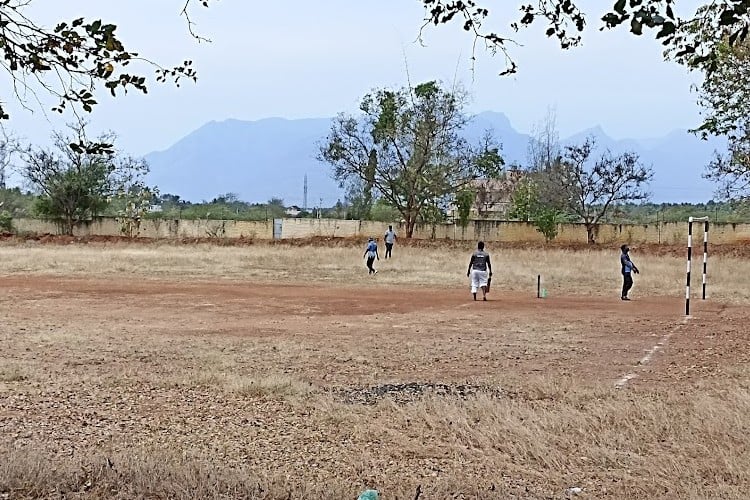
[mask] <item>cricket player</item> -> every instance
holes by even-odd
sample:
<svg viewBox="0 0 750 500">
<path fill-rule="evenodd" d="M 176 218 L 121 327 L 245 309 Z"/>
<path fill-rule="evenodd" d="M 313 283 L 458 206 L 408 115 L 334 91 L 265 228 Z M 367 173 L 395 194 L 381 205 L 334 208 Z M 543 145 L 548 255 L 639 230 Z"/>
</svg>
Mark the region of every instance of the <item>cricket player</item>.
<svg viewBox="0 0 750 500">
<path fill-rule="evenodd" d="M 486 301 L 488 278 L 492 276 L 492 270 L 491 266 L 490 255 L 483 250 L 485 246 L 483 241 L 479 241 L 477 245 L 477 250 L 472 254 L 467 271 L 467 277 L 471 277 L 471 291 L 476 302 L 478 289 L 481 288 L 483 295 L 483 300 Z"/>
<path fill-rule="evenodd" d="M 631 260 L 629 254 L 629 248 L 627 244 L 621 245 L 621 254 L 620 258 L 621 268 L 621 272 L 623 276 L 623 284 L 621 296 L 621 300 L 625 301 L 629 301 L 628 294 L 633 285 L 633 279 L 631 273 L 639 274 L 639 270 Z"/>
<path fill-rule="evenodd" d="M 385 259 L 392 258 L 392 249 L 396 239 L 396 234 L 391 225 L 389 225 L 384 237 L 385 244 L 386 248 Z"/>
<path fill-rule="evenodd" d="M 374 238 L 370 237 L 366 248 L 362 258 L 367 257 L 367 262 L 368 274 L 377 274 L 378 271 L 374 268 L 374 263 L 375 259 L 379 260 L 377 245 Z"/>
</svg>

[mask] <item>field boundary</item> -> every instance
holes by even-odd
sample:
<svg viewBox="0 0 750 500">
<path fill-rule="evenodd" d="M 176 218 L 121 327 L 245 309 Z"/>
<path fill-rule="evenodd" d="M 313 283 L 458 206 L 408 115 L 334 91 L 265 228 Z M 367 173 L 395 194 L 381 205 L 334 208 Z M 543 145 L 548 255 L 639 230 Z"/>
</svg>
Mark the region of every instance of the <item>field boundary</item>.
<svg viewBox="0 0 750 500">
<path fill-rule="evenodd" d="M 206 219 L 148 219 L 138 221 L 135 238 L 178 239 L 212 238 L 217 239 L 284 240 L 318 237 L 339 238 L 360 238 L 373 237 L 381 239 L 389 224 L 393 225 L 398 235 L 403 237 L 406 233 L 404 224 L 359 220 L 323 219 L 281 219 L 257 221 Z M 431 224 L 417 224 L 412 238 L 419 240 L 472 241 L 482 240 L 490 242 L 544 244 L 546 239 L 531 222 L 477 219 L 469 221 L 466 228 L 451 222 Z M 597 225 L 594 232 L 596 242 L 602 244 L 626 243 L 633 244 L 683 244 L 687 239 L 687 222 L 659 222 L 639 224 L 623 224 L 605 223 Z M 117 237 L 125 234 L 122 220 L 114 217 L 98 217 L 78 224 L 74 229 L 74 237 Z M 738 244 L 750 242 L 750 223 L 714 223 L 712 227 L 712 243 Z M 62 233 L 62 226 L 54 220 L 26 218 L 14 218 L 11 223 L 14 233 L 35 235 L 58 235 Z M 588 243 L 587 232 L 583 223 L 558 224 L 556 242 L 567 244 Z"/>
</svg>

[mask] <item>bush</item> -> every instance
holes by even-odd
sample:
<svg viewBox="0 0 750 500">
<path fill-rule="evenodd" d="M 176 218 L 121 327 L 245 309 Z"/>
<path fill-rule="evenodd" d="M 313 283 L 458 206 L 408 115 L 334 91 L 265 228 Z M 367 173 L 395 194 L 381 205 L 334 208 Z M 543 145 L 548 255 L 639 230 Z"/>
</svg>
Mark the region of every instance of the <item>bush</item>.
<svg viewBox="0 0 750 500">
<path fill-rule="evenodd" d="M 8 233 L 13 231 L 12 222 L 12 215 L 7 211 L 0 211 L 0 232 Z"/>
</svg>

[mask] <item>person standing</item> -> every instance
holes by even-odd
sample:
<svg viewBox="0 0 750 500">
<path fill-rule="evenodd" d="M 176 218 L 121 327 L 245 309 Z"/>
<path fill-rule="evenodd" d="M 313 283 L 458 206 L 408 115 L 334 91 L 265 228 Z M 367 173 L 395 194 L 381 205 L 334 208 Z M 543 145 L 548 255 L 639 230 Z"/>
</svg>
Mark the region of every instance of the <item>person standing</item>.
<svg viewBox="0 0 750 500">
<path fill-rule="evenodd" d="M 621 272 L 623 276 L 623 283 L 621 296 L 621 300 L 628 301 L 630 300 L 628 294 L 633 285 L 633 279 L 631 273 L 639 274 L 639 270 L 629 257 L 629 246 L 625 244 L 621 246 L 621 254 L 620 258 L 621 268 Z"/>
<path fill-rule="evenodd" d="M 481 288 L 483 295 L 483 300 L 486 301 L 488 278 L 492 276 L 492 270 L 491 266 L 490 255 L 483 250 L 485 246 L 483 241 L 479 241 L 477 245 L 477 250 L 472 253 L 467 272 L 467 277 L 471 277 L 471 290 L 474 300 L 477 300 L 477 291 Z"/>
<path fill-rule="evenodd" d="M 396 234 L 391 225 L 389 225 L 384 237 L 385 244 L 386 248 L 385 259 L 392 258 L 392 249 L 396 239 Z"/>
<path fill-rule="evenodd" d="M 368 274 L 377 274 L 378 271 L 374 268 L 374 263 L 375 259 L 379 260 L 377 245 L 373 237 L 368 238 L 368 243 L 363 256 L 367 258 L 367 262 Z"/>
</svg>

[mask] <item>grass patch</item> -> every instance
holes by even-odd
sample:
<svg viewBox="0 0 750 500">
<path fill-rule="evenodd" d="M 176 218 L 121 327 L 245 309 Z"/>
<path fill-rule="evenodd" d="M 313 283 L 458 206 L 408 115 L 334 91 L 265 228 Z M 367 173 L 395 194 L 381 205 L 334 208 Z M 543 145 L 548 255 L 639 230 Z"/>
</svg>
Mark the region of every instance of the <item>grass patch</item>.
<svg viewBox="0 0 750 500">
<path fill-rule="evenodd" d="M 0 382 L 11 383 L 24 381 L 28 379 L 28 376 L 24 370 L 19 366 L 15 364 L 8 364 L 10 365 L 0 366 Z"/>
</svg>

